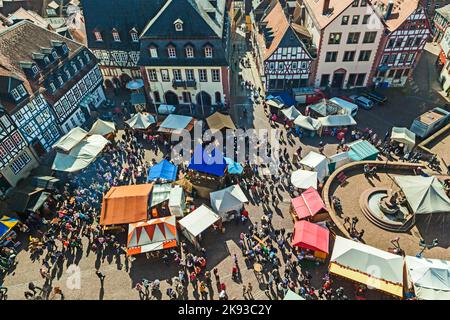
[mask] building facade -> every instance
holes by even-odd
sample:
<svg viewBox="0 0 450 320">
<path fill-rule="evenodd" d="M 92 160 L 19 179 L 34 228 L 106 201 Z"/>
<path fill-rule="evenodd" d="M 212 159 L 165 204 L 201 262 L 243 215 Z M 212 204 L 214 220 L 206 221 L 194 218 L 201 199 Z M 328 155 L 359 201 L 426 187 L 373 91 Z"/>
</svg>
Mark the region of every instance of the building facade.
<svg viewBox="0 0 450 320">
<path fill-rule="evenodd" d="M 300 26 L 289 23 L 286 10 L 278 0 L 271 3 L 258 23 L 253 38 L 253 48 L 254 48 L 257 66 L 262 76 L 262 80 L 266 90 L 271 92 L 280 91 L 289 91 L 293 88 L 304 87 L 308 86 L 314 58 L 314 52 L 310 52 L 310 35 Z"/>
<path fill-rule="evenodd" d="M 106 87 L 124 87 L 129 80 L 142 77 L 138 63 L 140 56 L 140 42 L 139 37 L 147 24 L 160 10 L 167 0 L 126 0 L 81 0 L 85 21 L 88 47 L 92 50 L 99 62 L 100 68 L 104 77 Z"/>
<path fill-rule="evenodd" d="M 412 72 L 417 65 L 423 51 L 425 45 L 430 36 L 431 31 L 425 10 L 419 0 L 411 0 L 406 2 L 399 0 L 390 1 L 386 0 L 374 1 L 375 8 L 384 21 L 386 29 L 377 57 L 376 65 L 377 67 L 374 72 L 373 83 L 380 87 L 403 87 L 412 76 Z M 390 2 L 393 6 L 388 6 Z"/>
<path fill-rule="evenodd" d="M 145 80 L 145 86 L 149 100 L 156 106 L 163 104 L 174 105 L 180 108 L 186 108 L 186 112 L 195 112 L 199 107 L 204 110 L 211 107 L 227 105 L 229 101 L 230 89 L 229 85 L 230 81 L 229 56 L 230 52 L 230 22 L 227 13 L 226 0 L 169 0 L 148 24 L 140 36 L 140 57 L 139 64 Z"/>
<path fill-rule="evenodd" d="M 442 38 L 440 43 L 441 51 L 440 57 L 444 57 L 440 59 L 445 59 L 443 62 L 439 80 L 441 84 L 443 91 L 445 91 L 447 96 L 450 96 L 450 40 L 450 28 L 449 27 Z"/>
<path fill-rule="evenodd" d="M 312 75 L 313 84 L 317 87 L 329 87 L 340 89 L 347 89 L 357 87 L 364 87 L 371 84 L 371 75 L 374 65 L 376 54 L 384 31 L 383 24 L 380 18 L 374 11 L 369 1 L 363 0 L 303 0 L 304 9 L 300 17 L 304 25 L 309 31 L 312 36 L 312 42 L 317 48 L 317 60 L 315 69 Z"/>
<path fill-rule="evenodd" d="M 436 42 L 440 42 L 450 24 L 450 4 L 447 4 L 446 6 L 440 7 L 436 9 L 433 18 L 432 30 L 433 32 L 433 41 Z"/>
</svg>

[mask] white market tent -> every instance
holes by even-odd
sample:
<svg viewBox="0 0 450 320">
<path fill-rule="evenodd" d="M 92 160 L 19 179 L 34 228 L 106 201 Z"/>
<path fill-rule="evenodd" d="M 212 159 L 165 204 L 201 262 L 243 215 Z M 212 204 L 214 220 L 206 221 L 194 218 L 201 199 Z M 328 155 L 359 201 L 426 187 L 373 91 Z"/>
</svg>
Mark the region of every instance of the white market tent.
<svg viewBox="0 0 450 320">
<path fill-rule="evenodd" d="M 149 114 L 135 113 L 129 120 L 125 121 L 131 129 L 147 129 L 151 124 L 156 123 L 156 122 L 155 118 L 151 115 Z"/>
<path fill-rule="evenodd" d="M 81 170 L 85 168 L 95 160 L 96 158 L 102 151 L 109 142 L 109 141 L 100 135 L 92 135 L 72 148 L 69 153 L 62 153 L 58 152 L 56 156 L 52 166 L 52 170 L 68 172 L 76 172 Z"/>
<path fill-rule="evenodd" d="M 274 98 L 272 99 L 270 99 L 266 101 L 266 104 L 269 106 L 274 107 L 280 109 L 284 107 L 284 104 L 280 101 Z"/>
<path fill-rule="evenodd" d="M 328 115 L 330 116 L 323 117 L 319 117 L 318 120 L 322 127 L 333 127 L 350 126 L 355 125 L 357 124 L 353 117 L 349 115 Z"/>
<path fill-rule="evenodd" d="M 104 136 L 115 132 L 116 130 L 115 124 L 113 122 L 109 122 L 98 119 L 93 125 L 88 134 L 90 135 L 94 135 L 95 134 Z"/>
<path fill-rule="evenodd" d="M 293 291 L 288 289 L 283 299 L 284 300 L 306 300 L 306 299 L 302 297 Z"/>
<path fill-rule="evenodd" d="M 353 160 L 349 157 L 348 152 L 341 152 L 331 156 L 328 158 L 329 164 L 329 169 L 331 172 L 344 165 L 351 162 Z"/>
<path fill-rule="evenodd" d="M 291 176 L 291 183 L 296 187 L 302 189 L 307 189 L 310 187 L 314 187 L 312 188 L 317 189 L 317 172 L 313 171 L 301 170 L 301 169 L 293 172 Z"/>
<path fill-rule="evenodd" d="M 406 256 L 405 258 L 408 282 L 412 284 L 417 298 L 423 300 L 450 300 L 450 262 L 444 260 L 420 258 L 410 256 Z"/>
<path fill-rule="evenodd" d="M 169 114 L 160 125 L 160 128 L 170 129 L 177 130 L 185 129 L 191 121 L 192 121 L 193 117 L 181 115 L 171 114 Z"/>
<path fill-rule="evenodd" d="M 207 229 L 215 223 L 220 220 L 220 216 L 213 211 L 205 205 L 201 205 L 200 207 L 196 209 L 186 216 L 179 221 L 179 225 L 181 226 L 181 231 L 186 238 L 192 243 L 198 247 L 201 233 Z"/>
<path fill-rule="evenodd" d="M 174 215 L 178 217 L 183 217 L 185 208 L 186 208 L 186 200 L 184 192 L 182 187 L 178 185 L 175 185 L 170 191 L 169 200 L 169 204 L 168 202 L 169 209 L 172 215 Z"/>
<path fill-rule="evenodd" d="M 79 127 L 75 127 L 57 141 L 53 146 L 53 148 L 63 150 L 61 151 L 68 152 L 78 144 L 85 139 L 88 134 L 85 130 Z"/>
<path fill-rule="evenodd" d="M 287 119 L 291 120 L 291 121 L 295 119 L 302 114 L 293 106 L 290 107 L 286 109 L 281 110 L 281 112 L 285 115 Z"/>
<path fill-rule="evenodd" d="M 415 140 L 416 138 L 415 133 L 414 133 L 406 128 L 402 127 L 393 127 L 392 130 L 391 135 L 391 139 L 400 143 L 404 143 L 406 151 L 410 151 L 414 148 L 415 144 Z"/>
<path fill-rule="evenodd" d="M 236 210 L 237 211 L 242 208 L 244 203 L 248 202 L 248 200 L 238 184 L 210 193 L 210 199 L 212 208 L 219 213 L 220 216 L 226 221 L 226 213 Z"/>
<path fill-rule="evenodd" d="M 294 124 L 302 128 L 312 131 L 316 131 L 320 129 L 321 127 L 321 125 L 319 121 L 308 116 L 300 115 L 294 120 Z"/>
<path fill-rule="evenodd" d="M 316 172 L 317 172 L 317 178 L 321 183 L 323 182 L 325 177 L 328 176 L 329 172 L 328 167 L 328 162 L 327 158 L 323 155 L 313 151 L 310 151 L 302 160 L 301 158 L 300 164 L 301 164 L 307 167 Z"/>
<path fill-rule="evenodd" d="M 335 243 L 330 261 L 329 272 L 340 276 L 391 294 L 399 297 L 403 297 L 403 257 L 351 240 L 336 235 Z"/>
<path fill-rule="evenodd" d="M 415 214 L 443 213 L 442 212 L 450 213 L 450 199 L 446 194 L 443 186 L 436 177 L 410 176 L 393 176 L 396 182 L 403 192 L 411 208 Z"/>
</svg>

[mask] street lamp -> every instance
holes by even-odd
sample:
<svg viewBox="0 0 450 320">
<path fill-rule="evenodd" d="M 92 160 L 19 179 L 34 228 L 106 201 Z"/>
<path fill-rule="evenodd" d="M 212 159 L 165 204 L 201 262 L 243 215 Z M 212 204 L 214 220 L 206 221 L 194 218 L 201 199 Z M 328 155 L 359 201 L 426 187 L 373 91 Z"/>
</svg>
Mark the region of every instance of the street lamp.
<svg viewBox="0 0 450 320">
<path fill-rule="evenodd" d="M 431 244 L 427 244 L 424 239 L 420 239 L 419 244 L 419 245 L 422 249 L 416 256 L 417 258 L 421 258 L 423 253 L 426 249 L 431 249 L 437 246 L 438 246 L 438 239 L 433 239 Z"/>
</svg>

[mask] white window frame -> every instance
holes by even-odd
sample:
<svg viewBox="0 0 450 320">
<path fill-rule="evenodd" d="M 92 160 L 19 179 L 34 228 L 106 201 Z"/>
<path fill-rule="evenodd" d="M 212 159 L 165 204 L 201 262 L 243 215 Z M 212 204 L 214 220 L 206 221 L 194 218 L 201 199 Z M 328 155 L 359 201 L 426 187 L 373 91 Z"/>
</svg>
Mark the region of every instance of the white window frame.
<svg viewBox="0 0 450 320">
<path fill-rule="evenodd" d="M 139 42 L 139 38 L 137 33 L 135 32 L 131 32 L 131 38 L 133 42 Z"/>
<path fill-rule="evenodd" d="M 17 86 L 17 90 L 21 97 L 23 97 L 27 95 L 27 93 L 23 85 L 21 84 Z"/>
<path fill-rule="evenodd" d="M 99 31 L 95 31 L 94 34 L 95 40 L 100 42 L 103 41 L 101 33 Z"/>
<path fill-rule="evenodd" d="M 194 58 L 194 50 L 192 46 L 189 46 L 185 48 L 186 57 L 189 58 Z"/>
<path fill-rule="evenodd" d="M 120 36 L 118 32 L 119 31 L 113 31 L 112 34 L 114 42 L 121 42 Z"/>
<path fill-rule="evenodd" d="M 207 70 L 205 69 L 199 69 L 198 71 L 199 77 L 199 81 L 202 82 L 207 82 L 208 80 L 207 74 Z"/>
<path fill-rule="evenodd" d="M 174 59 L 172 58 L 176 58 L 176 48 L 173 46 L 168 46 L 167 49 L 168 57 Z"/>
<path fill-rule="evenodd" d="M 208 58 L 212 58 L 213 56 L 213 48 L 210 46 L 206 46 L 204 49 L 205 57 Z"/>
<path fill-rule="evenodd" d="M 211 73 L 212 81 L 215 82 L 220 82 L 220 69 L 211 69 Z"/>
<path fill-rule="evenodd" d="M 151 58 L 158 58 L 158 55 L 157 48 L 153 46 L 149 48 L 149 53 Z"/>
</svg>

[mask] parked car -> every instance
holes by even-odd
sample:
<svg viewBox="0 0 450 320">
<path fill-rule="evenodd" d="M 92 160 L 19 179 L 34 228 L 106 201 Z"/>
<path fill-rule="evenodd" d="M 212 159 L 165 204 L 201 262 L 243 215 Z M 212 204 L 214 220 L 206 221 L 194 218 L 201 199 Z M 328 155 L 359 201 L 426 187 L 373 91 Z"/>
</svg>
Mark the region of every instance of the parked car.
<svg viewBox="0 0 450 320">
<path fill-rule="evenodd" d="M 410 128 L 410 131 L 414 132 L 417 136 L 423 139 L 429 136 L 441 128 L 445 126 L 449 122 L 450 118 L 450 112 L 447 111 L 441 108 L 435 108 L 428 111 L 416 118 L 413 122 Z"/>
<path fill-rule="evenodd" d="M 374 105 L 374 102 L 371 100 L 363 96 L 351 95 L 349 98 L 353 99 L 353 102 L 363 109 L 368 110 L 372 109 Z"/>
<path fill-rule="evenodd" d="M 346 101 L 353 103 L 354 103 L 354 100 L 347 96 L 343 95 L 342 95 L 337 98 L 339 98 Z"/>
<path fill-rule="evenodd" d="M 362 95 L 376 103 L 382 104 L 386 102 L 387 102 L 387 98 L 381 94 L 375 91 L 370 91 L 372 92 L 364 92 Z"/>
</svg>

